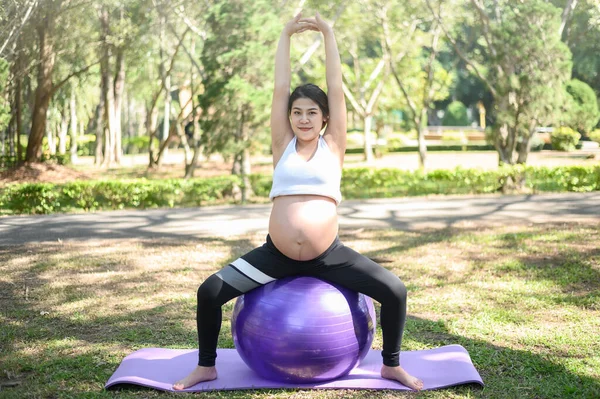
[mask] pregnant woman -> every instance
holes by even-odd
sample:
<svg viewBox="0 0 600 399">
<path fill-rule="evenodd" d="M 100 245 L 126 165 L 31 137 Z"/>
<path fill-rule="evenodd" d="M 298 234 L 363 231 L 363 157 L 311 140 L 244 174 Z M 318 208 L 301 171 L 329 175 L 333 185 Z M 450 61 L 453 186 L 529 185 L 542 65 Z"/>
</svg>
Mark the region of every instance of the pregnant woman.
<svg viewBox="0 0 600 399">
<path fill-rule="evenodd" d="M 381 303 L 381 325 L 383 336 L 383 343 L 381 377 L 396 380 L 410 388 L 420 390 L 423 386 L 422 381 L 406 372 L 400 365 L 400 350 L 406 315 L 407 290 L 401 280 L 391 272 L 342 244 L 338 237 L 337 205 L 341 202 L 340 182 L 346 143 L 346 108 L 342 85 L 341 62 L 333 30 L 317 13 L 316 18 L 303 18 L 299 15 L 285 25 L 278 44 L 275 62 L 275 83 L 271 113 L 271 128 L 274 171 L 272 189 L 270 194 L 273 204 L 266 243 L 244 255 L 211 276 L 199 287 L 197 297 L 197 327 L 199 343 L 199 365 L 187 376 L 173 385 L 173 389 L 180 390 L 218 377 L 215 365 L 217 344 L 222 318 L 221 306 L 228 301 L 263 284 L 291 275 L 314 276 L 365 294 Z M 308 30 L 322 32 L 325 46 L 327 94 L 317 86 L 309 84 L 298 87 L 291 93 L 290 36 Z"/>
</svg>

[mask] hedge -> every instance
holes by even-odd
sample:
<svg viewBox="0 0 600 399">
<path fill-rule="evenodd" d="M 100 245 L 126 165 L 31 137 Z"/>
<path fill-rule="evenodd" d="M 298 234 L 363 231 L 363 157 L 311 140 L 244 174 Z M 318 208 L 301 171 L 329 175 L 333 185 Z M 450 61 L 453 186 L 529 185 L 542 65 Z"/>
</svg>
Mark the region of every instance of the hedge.
<svg viewBox="0 0 600 399">
<path fill-rule="evenodd" d="M 4 214 L 47 214 L 61 212 L 107 210 L 130 208 L 192 207 L 218 203 L 234 203 L 234 187 L 242 183 L 238 176 L 190 179 L 107 181 L 84 181 L 60 184 L 44 183 L 13 183 L 0 188 L 0 211 Z M 548 167 L 516 166 L 503 166 L 497 170 L 487 170 L 471 169 L 437 170 L 429 172 L 392 169 L 353 168 L 344 170 L 341 189 L 344 199 L 382 198 L 438 194 L 482 194 L 499 192 L 507 181 L 524 181 L 524 186 L 530 192 L 556 192 L 565 191 L 586 192 L 600 190 L 600 165 Z M 271 185 L 271 175 L 251 175 L 250 182 L 256 197 L 267 198 Z"/>
</svg>

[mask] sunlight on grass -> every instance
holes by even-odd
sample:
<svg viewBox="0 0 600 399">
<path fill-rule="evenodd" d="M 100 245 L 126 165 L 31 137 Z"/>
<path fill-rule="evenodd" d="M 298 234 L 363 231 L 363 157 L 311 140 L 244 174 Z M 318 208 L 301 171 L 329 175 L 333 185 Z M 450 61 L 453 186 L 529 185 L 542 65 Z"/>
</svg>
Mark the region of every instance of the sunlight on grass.
<svg viewBox="0 0 600 399">
<path fill-rule="evenodd" d="M 435 398 L 600 397 L 600 343 L 597 338 L 600 327 L 600 230 L 597 226 L 555 226 L 517 226 L 413 232 L 356 230 L 340 233 L 345 244 L 373 258 L 402 278 L 409 290 L 409 313 L 403 345 L 404 350 L 426 349 L 448 344 L 460 344 L 467 348 L 487 385 L 483 390 L 468 386 L 421 393 L 419 397 Z M 143 347 L 196 348 L 195 298 L 198 285 L 212 273 L 262 242 L 264 237 L 251 235 L 228 239 L 204 239 L 191 241 L 157 240 L 122 240 L 73 243 L 32 244 L 0 251 L 0 349 L 0 360 L 6 379 L 22 381 L 23 385 L 1 391 L 4 397 L 113 397 L 113 393 L 103 391 L 103 385 L 126 354 Z M 227 398 L 370 398 L 415 397 L 411 393 L 355 391 L 267 391 L 221 393 L 212 396 Z M 233 348 L 230 323 L 234 300 L 223 307 L 224 320 L 219 346 Z M 118 393 L 120 398 L 177 397 L 181 396 L 135 388 Z M 372 347 L 382 348 L 380 327 Z"/>
</svg>

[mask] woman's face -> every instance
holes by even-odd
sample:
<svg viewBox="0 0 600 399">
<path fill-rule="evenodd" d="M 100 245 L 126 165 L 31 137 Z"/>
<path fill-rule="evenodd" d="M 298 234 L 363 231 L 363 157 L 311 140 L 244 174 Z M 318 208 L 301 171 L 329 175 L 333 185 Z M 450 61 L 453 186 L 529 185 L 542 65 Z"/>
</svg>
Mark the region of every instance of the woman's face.
<svg viewBox="0 0 600 399">
<path fill-rule="evenodd" d="M 301 140 L 310 141 L 318 136 L 326 119 L 323 114 L 317 103 L 308 98 L 298 98 L 293 102 L 290 117 L 290 121 L 294 134 Z"/>
</svg>

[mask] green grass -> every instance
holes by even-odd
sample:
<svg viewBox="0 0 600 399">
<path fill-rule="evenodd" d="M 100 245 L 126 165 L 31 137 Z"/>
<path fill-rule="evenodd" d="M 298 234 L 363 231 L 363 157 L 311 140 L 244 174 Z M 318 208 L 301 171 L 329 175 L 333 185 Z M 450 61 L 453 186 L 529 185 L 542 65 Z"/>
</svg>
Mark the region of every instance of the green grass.
<svg viewBox="0 0 600 399">
<path fill-rule="evenodd" d="M 201 396 L 211 398 L 397 398 L 600 398 L 600 259 L 600 226 L 562 224 L 549 226 L 517 226 L 399 232 L 394 230 L 342 232 L 340 237 L 348 245 L 380 262 L 402 278 L 409 288 L 409 312 L 403 350 L 426 349 L 448 344 L 463 344 L 486 383 L 485 388 L 466 386 L 418 393 L 338 390 L 334 391 L 270 390 L 208 393 Z M 136 387 L 105 391 L 103 386 L 125 355 L 144 347 L 195 348 L 195 290 L 201 281 L 227 263 L 262 242 L 258 234 L 227 239 L 169 240 L 122 240 L 75 243 L 32 244 L 0 248 L 0 398 L 179 398 L 183 396 Z M 229 323 L 233 302 L 226 304 L 219 346 L 233 347 Z M 373 346 L 380 349 L 382 336 L 379 330 Z"/>
</svg>

